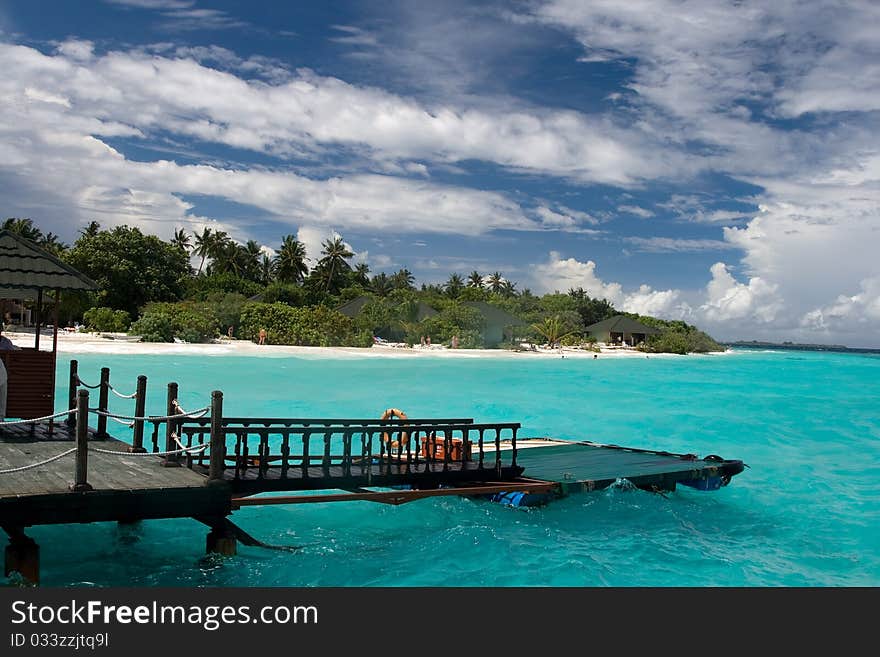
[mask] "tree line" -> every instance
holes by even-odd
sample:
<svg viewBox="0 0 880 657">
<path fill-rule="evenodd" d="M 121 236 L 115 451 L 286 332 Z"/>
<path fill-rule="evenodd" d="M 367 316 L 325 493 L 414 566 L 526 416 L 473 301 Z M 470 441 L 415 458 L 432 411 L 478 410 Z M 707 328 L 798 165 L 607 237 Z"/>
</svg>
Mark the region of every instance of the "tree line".
<svg viewBox="0 0 880 657">
<path fill-rule="evenodd" d="M 362 346 L 371 346 L 374 336 L 414 343 L 427 333 L 438 343 L 457 335 L 461 347 L 482 347 L 483 316 L 462 302 L 481 301 L 504 310 L 524 323 L 508 334 L 508 340 L 576 344 L 591 341 L 585 330 L 589 325 L 621 313 L 606 299 L 593 298 L 581 288 L 538 296 L 498 272 L 451 273 L 444 283 L 420 283 L 406 267 L 391 273 L 371 271 L 366 263 L 353 263 L 354 254 L 339 234 L 325 239 L 313 267 L 304 244 L 293 235 L 284 235 L 273 252 L 252 239 L 240 244 L 223 231 L 207 227 L 191 234 L 178 227 L 169 241 L 126 225 L 104 228 L 95 220 L 81 228 L 73 245 L 64 244 L 56 234 L 42 231 L 30 218 L 8 218 L 1 227 L 21 235 L 97 281 L 99 292 L 63 294 L 58 316 L 62 323 L 83 322 L 90 329 L 109 331 L 131 331 L 149 340 L 170 341 L 176 338 L 194 342 L 225 335 L 254 340 L 260 328 L 266 328 L 275 343 Z M 667 332 L 649 342 L 667 350 L 714 350 L 723 348 L 691 325 L 629 315 Z M 360 296 L 368 299 L 355 318 L 343 315 L 335 309 Z M 421 318 L 419 309 L 427 306 L 437 313 Z"/>
</svg>

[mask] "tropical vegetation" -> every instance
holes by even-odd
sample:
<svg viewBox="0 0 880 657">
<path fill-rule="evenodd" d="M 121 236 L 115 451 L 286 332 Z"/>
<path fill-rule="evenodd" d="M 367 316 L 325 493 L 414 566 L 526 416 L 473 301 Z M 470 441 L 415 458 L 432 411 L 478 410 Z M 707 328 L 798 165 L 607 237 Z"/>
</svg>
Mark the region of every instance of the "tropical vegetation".
<svg viewBox="0 0 880 657">
<path fill-rule="evenodd" d="M 594 341 L 585 329 L 592 324 L 620 313 L 607 299 L 591 297 L 582 287 L 538 296 L 498 272 L 451 273 L 445 281 L 419 284 L 410 270 L 371 272 L 367 263 L 355 262 L 354 250 L 337 234 L 323 241 L 319 254 L 308 254 L 306 246 L 293 235 L 285 235 L 271 248 L 255 241 L 239 242 L 219 228 L 205 227 L 191 234 L 177 227 L 169 241 L 125 225 L 104 228 L 94 220 L 82 228 L 73 244 L 65 244 L 53 233 L 43 233 L 31 219 L 8 218 L 1 227 L 22 235 L 95 280 L 101 289 L 96 293 L 63 294 L 58 317 L 66 325 L 81 321 L 88 330 L 129 331 L 147 341 L 207 341 L 224 335 L 253 340 L 265 328 L 269 343 L 322 346 L 372 346 L 375 337 L 413 344 L 428 335 L 436 345 L 457 338 L 460 348 L 482 347 L 486 319 L 470 302 L 484 302 L 519 319 L 521 324 L 506 331 L 506 346 L 526 342 L 590 346 Z M 630 314 L 634 319 L 661 331 L 640 347 L 645 351 L 682 353 L 724 350 L 711 337 L 690 324 Z M 352 318 L 336 310 L 355 298 L 363 301 L 360 311 Z"/>
</svg>

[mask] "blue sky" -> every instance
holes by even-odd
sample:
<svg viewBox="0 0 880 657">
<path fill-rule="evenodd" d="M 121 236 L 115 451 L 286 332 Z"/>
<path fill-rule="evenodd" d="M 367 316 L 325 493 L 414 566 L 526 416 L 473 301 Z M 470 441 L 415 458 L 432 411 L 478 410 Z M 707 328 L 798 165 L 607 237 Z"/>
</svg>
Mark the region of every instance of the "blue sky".
<svg viewBox="0 0 880 657">
<path fill-rule="evenodd" d="M 688 320 L 722 339 L 770 339 L 880 346 L 880 125 L 880 7 L 875 3 L 550 0 L 521 2 L 211 2 L 207 0 L 115 0 L 70 2 L 0 1 L 0 187 L 4 216 L 27 216 L 70 243 L 85 222 L 136 225 L 167 238 L 178 226 L 194 232 L 208 225 L 277 249 L 284 234 L 296 234 L 315 256 L 324 238 L 338 232 L 376 273 L 408 267 L 420 281 L 444 281 L 450 273 L 495 272 L 537 293 L 580 286 L 626 310 Z"/>
</svg>

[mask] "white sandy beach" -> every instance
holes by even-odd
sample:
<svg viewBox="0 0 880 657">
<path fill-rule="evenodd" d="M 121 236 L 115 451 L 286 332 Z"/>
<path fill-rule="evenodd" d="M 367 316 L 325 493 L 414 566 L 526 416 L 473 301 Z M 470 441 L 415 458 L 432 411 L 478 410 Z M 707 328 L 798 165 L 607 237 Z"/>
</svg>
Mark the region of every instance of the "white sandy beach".
<svg viewBox="0 0 880 657">
<path fill-rule="evenodd" d="M 600 359 L 637 358 L 675 358 L 674 354 L 647 354 L 638 351 L 618 348 L 603 348 L 600 353 L 575 348 L 545 349 L 540 348 L 536 351 L 517 351 L 505 349 L 452 349 L 439 346 L 425 347 L 415 346 L 411 348 L 377 345 L 370 348 L 342 347 L 318 347 L 271 345 L 260 345 L 248 340 L 222 339 L 206 344 L 176 343 L 144 343 L 134 341 L 123 333 L 74 333 L 58 332 L 58 353 L 105 353 L 109 354 L 235 356 L 285 357 L 293 356 L 311 358 L 409 358 L 430 357 L 453 358 L 558 358 Z M 33 333 L 17 332 L 11 328 L 3 333 L 18 346 L 32 346 L 34 339 Z M 45 330 L 41 335 L 41 349 L 51 348 L 52 335 Z"/>
</svg>

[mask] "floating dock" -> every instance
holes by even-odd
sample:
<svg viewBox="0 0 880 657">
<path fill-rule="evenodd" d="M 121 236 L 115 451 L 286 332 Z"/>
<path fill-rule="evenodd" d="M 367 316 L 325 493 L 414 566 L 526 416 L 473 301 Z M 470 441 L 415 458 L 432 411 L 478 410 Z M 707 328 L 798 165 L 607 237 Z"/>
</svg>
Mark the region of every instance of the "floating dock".
<svg viewBox="0 0 880 657">
<path fill-rule="evenodd" d="M 145 377 L 139 377 L 135 401 L 135 416 L 112 415 L 107 409 L 110 370 L 103 369 L 99 386 L 83 386 L 71 362 L 71 409 L 51 417 L 0 424 L 0 524 L 11 540 L 6 549 L 5 575 L 18 571 L 27 581 L 39 582 L 39 547 L 24 532 L 33 525 L 190 517 L 209 526 L 206 551 L 234 555 L 237 543 L 263 545 L 227 518 L 237 509 L 247 506 L 366 500 L 394 505 L 434 496 L 455 495 L 489 499 L 514 506 L 540 505 L 571 493 L 599 490 L 624 479 L 639 488 L 656 492 L 673 491 L 681 484 L 704 490 L 720 489 L 745 467 L 741 461 L 582 442 L 518 437 L 519 423 L 476 423 L 470 418 L 427 419 L 241 418 L 223 416 L 221 391 L 213 391 L 210 406 L 188 413 L 177 404 L 177 384 L 168 384 L 166 416 L 144 416 Z M 109 436 L 107 418 L 132 423 L 132 443 Z M 98 407 L 90 409 L 88 387 L 100 388 Z M 90 415 L 97 416 L 96 427 L 88 425 Z"/>
</svg>

